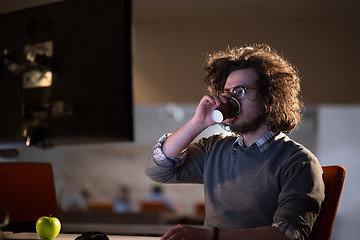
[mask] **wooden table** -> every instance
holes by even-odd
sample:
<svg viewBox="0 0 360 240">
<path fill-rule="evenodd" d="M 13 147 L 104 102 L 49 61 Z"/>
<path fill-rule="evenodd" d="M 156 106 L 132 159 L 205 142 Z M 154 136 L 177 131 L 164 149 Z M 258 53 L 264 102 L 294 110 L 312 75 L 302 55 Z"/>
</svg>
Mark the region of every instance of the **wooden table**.
<svg viewBox="0 0 360 240">
<path fill-rule="evenodd" d="M 19 233 L 3 232 L 5 239 L 28 240 L 33 240 L 40 239 L 40 237 L 35 233 Z M 109 239 L 112 240 L 159 240 L 160 238 L 161 237 L 157 237 L 137 236 L 130 236 L 112 235 L 108 235 Z M 53 239 L 56 240 L 73 240 L 80 235 L 78 234 L 59 234 L 57 238 Z"/>
<path fill-rule="evenodd" d="M 63 223 L 61 229 L 61 233 L 80 233 L 92 231 L 98 231 L 113 235 L 133 235 L 140 236 L 138 235 L 145 236 L 161 236 L 175 226 L 175 225 L 146 224 L 125 224 L 103 223 L 104 224 L 98 223 Z"/>
</svg>

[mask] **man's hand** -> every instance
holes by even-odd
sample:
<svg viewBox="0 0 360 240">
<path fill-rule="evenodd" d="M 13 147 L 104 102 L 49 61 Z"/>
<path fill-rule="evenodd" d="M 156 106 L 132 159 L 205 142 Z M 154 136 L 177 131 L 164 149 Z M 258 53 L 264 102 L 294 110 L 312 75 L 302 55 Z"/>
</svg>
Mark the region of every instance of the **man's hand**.
<svg viewBox="0 0 360 240">
<path fill-rule="evenodd" d="M 184 225 L 180 224 L 170 230 L 162 236 L 161 240 L 210 240 L 212 239 L 213 231 L 212 229 L 201 228 Z"/>
<path fill-rule="evenodd" d="M 194 117 L 194 121 L 207 127 L 216 124 L 216 122 L 212 119 L 211 114 L 211 113 L 216 107 L 221 105 L 223 103 L 227 103 L 227 98 L 230 96 L 222 95 L 205 95 L 200 101 L 195 113 Z"/>
<path fill-rule="evenodd" d="M 201 100 L 198 106 L 194 116 L 185 124 L 168 137 L 166 141 L 164 142 L 162 150 L 165 155 L 170 158 L 174 158 L 180 156 L 185 150 L 192 141 L 204 130 L 208 127 L 217 123 L 211 118 L 211 112 L 218 106 L 222 103 L 226 103 L 229 96 L 225 95 L 205 95 Z M 229 118 L 222 122 L 227 124 L 235 118 Z"/>
<path fill-rule="evenodd" d="M 243 229 L 222 229 L 219 233 L 219 239 L 226 240 L 265 240 L 289 240 L 278 228 L 269 226 L 261 227 Z M 161 239 L 162 240 L 212 240 L 213 238 L 214 230 L 212 229 L 193 227 L 185 225 L 178 225 L 166 233 L 165 233 Z"/>
</svg>

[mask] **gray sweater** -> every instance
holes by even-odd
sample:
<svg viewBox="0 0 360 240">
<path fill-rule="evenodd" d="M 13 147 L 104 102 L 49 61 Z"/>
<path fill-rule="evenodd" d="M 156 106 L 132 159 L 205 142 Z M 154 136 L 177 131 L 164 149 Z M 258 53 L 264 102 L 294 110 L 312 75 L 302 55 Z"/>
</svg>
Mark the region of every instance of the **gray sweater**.
<svg viewBox="0 0 360 240">
<path fill-rule="evenodd" d="M 280 133 L 275 139 L 271 148 L 261 152 L 258 146 L 254 144 L 247 148 L 234 143 L 237 137 L 223 134 L 201 139 L 198 143 L 191 144 L 188 148 L 184 159 L 173 160 L 157 158 L 154 150 L 145 164 L 145 172 L 153 181 L 171 183 L 204 183 L 206 217 L 205 222 L 205 227 L 233 228 L 249 228 L 263 226 L 270 226 L 276 223 L 286 223 L 299 232 L 302 237 L 306 239 L 312 228 L 320 209 L 321 204 L 324 198 L 324 186 L 321 167 L 316 157 L 308 150 L 285 135 Z"/>
</svg>

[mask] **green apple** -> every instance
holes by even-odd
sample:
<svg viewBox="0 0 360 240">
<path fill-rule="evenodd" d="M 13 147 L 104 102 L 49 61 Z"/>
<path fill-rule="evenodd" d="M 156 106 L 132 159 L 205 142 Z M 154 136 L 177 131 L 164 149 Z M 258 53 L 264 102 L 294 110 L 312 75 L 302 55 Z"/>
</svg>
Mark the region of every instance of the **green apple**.
<svg viewBox="0 0 360 240">
<path fill-rule="evenodd" d="M 40 217 L 36 223 L 36 231 L 40 238 L 45 239 L 47 239 L 51 240 L 57 237 L 59 233 L 61 228 L 61 224 L 59 220 L 55 217 L 49 216 L 51 217 L 44 216 L 42 217 Z"/>
</svg>

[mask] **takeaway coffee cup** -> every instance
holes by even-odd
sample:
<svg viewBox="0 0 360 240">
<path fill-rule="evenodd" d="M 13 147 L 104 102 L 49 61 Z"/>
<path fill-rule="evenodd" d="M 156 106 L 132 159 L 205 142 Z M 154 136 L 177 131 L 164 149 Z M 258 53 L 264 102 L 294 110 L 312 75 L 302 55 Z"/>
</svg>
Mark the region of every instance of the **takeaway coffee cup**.
<svg viewBox="0 0 360 240">
<path fill-rule="evenodd" d="M 215 109 L 213 111 L 211 114 L 212 118 L 215 122 L 219 123 L 238 114 L 240 112 L 241 108 L 240 104 L 236 98 L 232 97 L 228 99 L 227 103 L 224 104 L 224 103 L 219 106 Z"/>
</svg>

